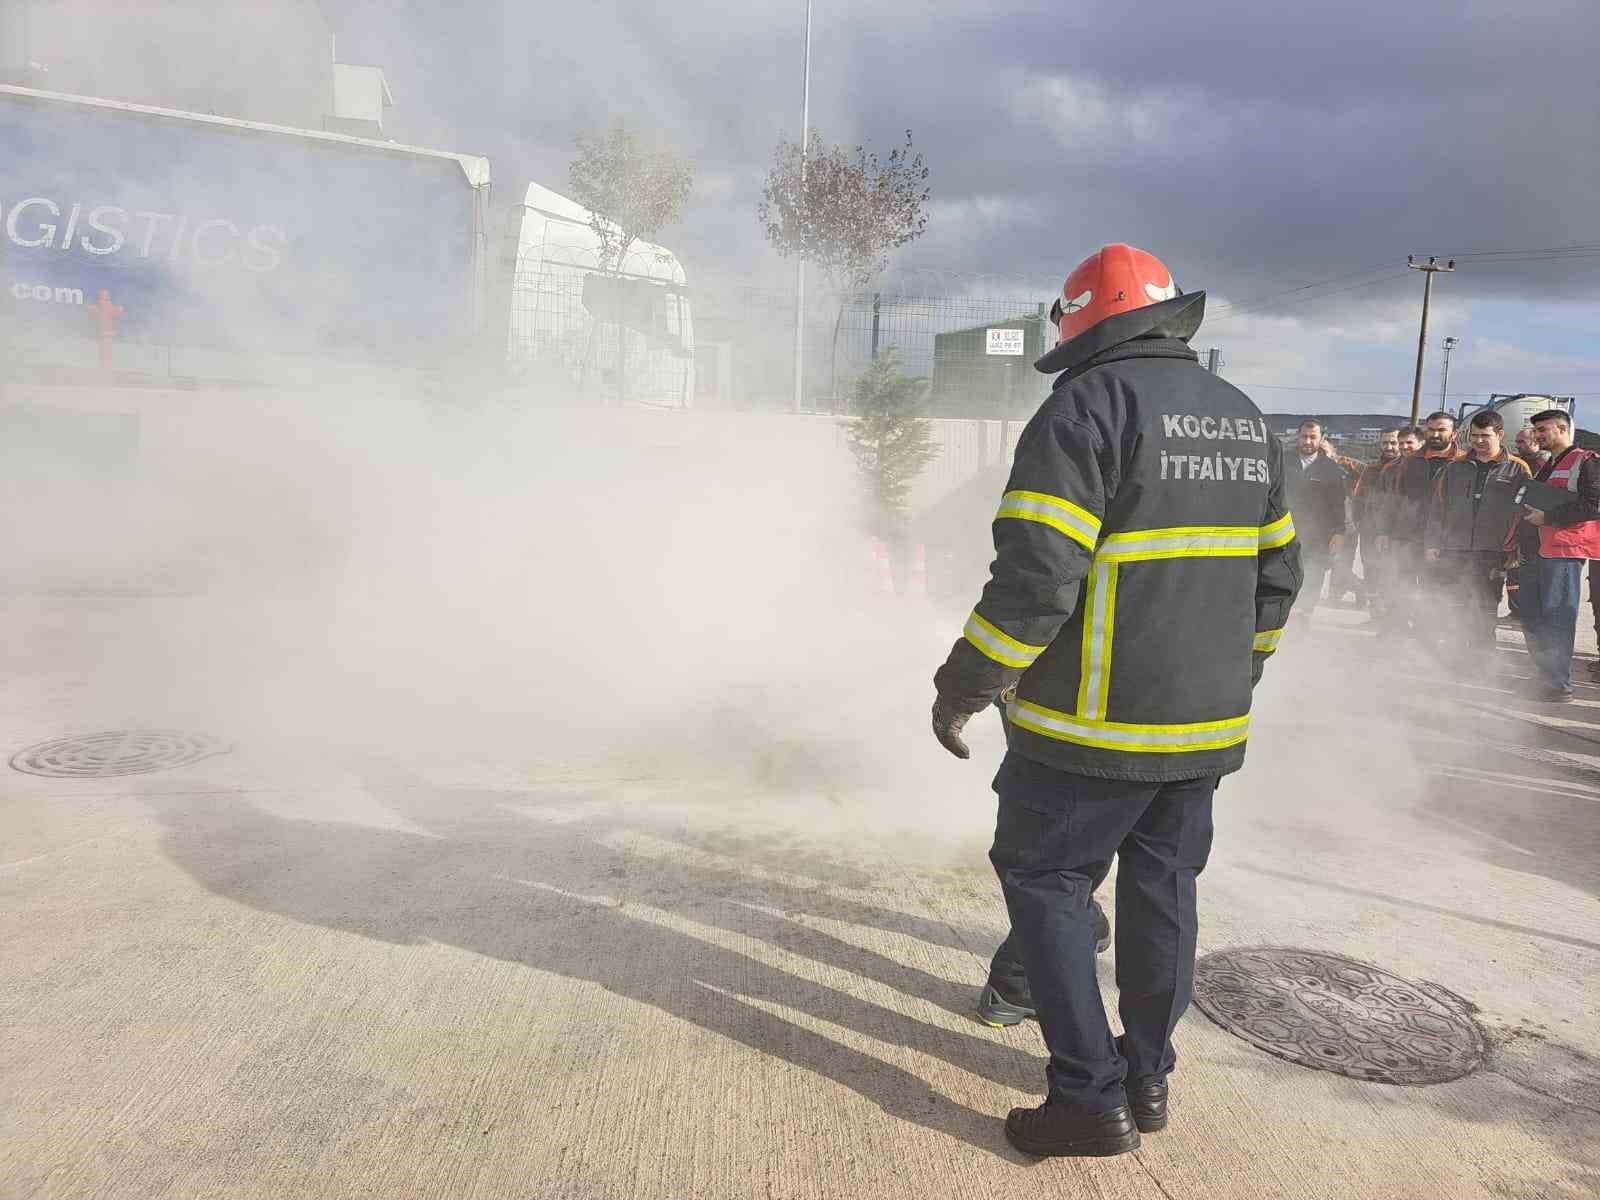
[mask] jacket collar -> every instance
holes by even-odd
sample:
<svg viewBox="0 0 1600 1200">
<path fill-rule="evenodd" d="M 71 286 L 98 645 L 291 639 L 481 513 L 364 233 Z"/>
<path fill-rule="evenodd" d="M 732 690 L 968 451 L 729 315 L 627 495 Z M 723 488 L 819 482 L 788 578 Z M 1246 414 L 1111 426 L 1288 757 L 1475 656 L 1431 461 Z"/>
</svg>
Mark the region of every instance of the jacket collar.
<svg viewBox="0 0 1600 1200">
<path fill-rule="evenodd" d="M 1071 367 L 1053 381 L 1053 389 L 1058 388 L 1096 367 L 1117 361 L 1136 358 L 1170 358 L 1198 362 L 1198 355 L 1181 339 L 1149 336 L 1114 345 Z"/>
</svg>

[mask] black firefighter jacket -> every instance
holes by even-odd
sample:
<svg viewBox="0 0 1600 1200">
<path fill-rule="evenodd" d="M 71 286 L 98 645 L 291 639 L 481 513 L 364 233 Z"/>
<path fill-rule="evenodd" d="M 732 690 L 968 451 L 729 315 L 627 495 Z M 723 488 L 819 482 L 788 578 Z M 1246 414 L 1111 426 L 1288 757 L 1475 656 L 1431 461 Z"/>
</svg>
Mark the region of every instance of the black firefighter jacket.
<svg viewBox="0 0 1600 1200">
<path fill-rule="evenodd" d="M 1009 747 L 1023 757 L 1078 774 L 1143 781 L 1179 780 L 1232 772 L 1244 762 L 1254 662 L 1275 649 L 1301 581 L 1299 550 L 1283 494 L 1281 448 L 1248 396 L 1197 365 L 1195 354 L 1178 337 L 1152 337 L 1111 345 L 1062 376 L 1021 437 L 992 531 L 997 555 L 981 598 L 934 683 L 942 700 L 974 713 L 1005 691 Z"/>
<path fill-rule="evenodd" d="M 1519 485 L 1530 478 L 1531 473 L 1523 461 L 1502 451 L 1497 459 L 1484 463 L 1472 455 L 1450 462 L 1439 471 L 1427 509 L 1423 547 L 1444 552 L 1505 550 L 1520 509 L 1512 503 Z"/>
</svg>

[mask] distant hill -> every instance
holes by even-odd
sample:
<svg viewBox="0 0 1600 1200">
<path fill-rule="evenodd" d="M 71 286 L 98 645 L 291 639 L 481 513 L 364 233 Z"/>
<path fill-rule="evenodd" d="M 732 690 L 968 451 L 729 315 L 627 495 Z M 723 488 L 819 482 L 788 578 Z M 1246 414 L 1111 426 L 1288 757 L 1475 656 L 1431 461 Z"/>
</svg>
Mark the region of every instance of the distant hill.
<svg viewBox="0 0 1600 1200">
<path fill-rule="evenodd" d="M 1342 441 L 1356 439 L 1362 432 L 1370 432 L 1375 442 L 1377 432 L 1402 426 L 1406 423 L 1405 417 L 1391 413 L 1332 413 L 1328 414 L 1282 413 L 1264 413 L 1270 431 L 1278 435 L 1293 434 L 1304 419 L 1311 415 L 1322 424 L 1325 432 Z"/>
</svg>

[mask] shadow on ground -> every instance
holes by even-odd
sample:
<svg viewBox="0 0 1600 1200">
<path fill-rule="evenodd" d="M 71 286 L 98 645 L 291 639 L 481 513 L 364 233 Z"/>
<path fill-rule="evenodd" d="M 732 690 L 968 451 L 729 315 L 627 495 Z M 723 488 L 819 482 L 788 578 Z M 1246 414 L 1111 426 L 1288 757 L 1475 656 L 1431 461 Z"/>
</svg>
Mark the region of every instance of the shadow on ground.
<svg viewBox="0 0 1600 1200">
<path fill-rule="evenodd" d="M 985 956 L 993 936 L 841 897 L 820 884 L 813 888 L 700 864 L 694 852 L 729 853 L 737 863 L 788 874 L 798 867 L 793 846 L 764 851 L 747 835 L 724 831 L 698 835 L 639 810 L 624 819 L 601 812 L 570 824 L 540 822 L 537 809 L 552 800 L 536 793 L 440 789 L 387 781 L 373 788 L 385 804 L 426 833 L 286 818 L 219 797 L 162 805 L 164 851 L 210 892 L 292 920 L 397 944 L 438 942 L 592 983 L 850 1088 L 889 1114 L 1011 1158 L 996 1113 L 977 1112 L 931 1090 L 928 1081 L 765 1010 L 773 1004 L 940 1060 L 1010 1090 L 1043 1091 L 1042 1058 L 978 1030 L 965 1034 L 809 980 L 717 943 L 751 938 L 964 1016 L 969 1015 L 979 977 L 953 982 L 843 940 L 808 922 L 816 918 L 886 931 Z M 692 852 L 660 858 L 626 850 L 628 839 L 642 834 Z"/>
</svg>

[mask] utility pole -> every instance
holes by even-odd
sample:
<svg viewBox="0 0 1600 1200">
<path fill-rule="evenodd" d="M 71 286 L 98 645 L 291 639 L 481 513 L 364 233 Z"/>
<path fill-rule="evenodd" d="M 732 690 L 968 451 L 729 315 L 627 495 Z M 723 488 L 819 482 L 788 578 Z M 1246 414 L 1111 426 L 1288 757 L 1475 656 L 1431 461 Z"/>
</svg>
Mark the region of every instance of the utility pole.
<svg viewBox="0 0 1600 1200">
<path fill-rule="evenodd" d="M 1219 348 L 1213 347 L 1208 350 L 1207 359 L 1207 370 L 1214 375 L 1218 374 L 1220 370 L 1221 360 L 1221 352 Z"/>
<path fill-rule="evenodd" d="M 1410 425 L 1417 426 L 1419 419 L 1420 399 L 1432 281 L 1434 274 L 1441 271 L 1454 271 L 1455 263 L 1453 259 L 1442 265 L 1435 256 L 1429 256 L 1425 262 L 1418 262 L 1415 255 L 1408 255 L 1408 267 L 1425 272 L 1425 286 L 1412 400 Z"/>
<path fill-rule="evenodd" d="M 794 413 L 802 412 L 803 396 L 803 336 L 805 277 L 805 263 L 803 257 L 796 256 L 796 309 L 794 339 L 794 387 L 792 405 Z M 812 21 L 812 0 L 807 0 L 806 7 L 800 171 L 800 200 L 802 211 L 805 202 L 806 166 L 809 149 L 809 104 Z"/>
<path fill-rule="evenodd" d="M 1440 398 L 1440 409 L 1447 412 L 1447 395 L 1449 366 L 1451 352 L 1459 343 L 1459 339 L 1452 336 L 1448 336 L 1443 339 L 1443 363 Z"/>
</svg>

